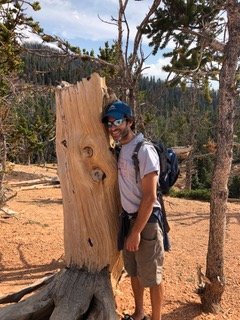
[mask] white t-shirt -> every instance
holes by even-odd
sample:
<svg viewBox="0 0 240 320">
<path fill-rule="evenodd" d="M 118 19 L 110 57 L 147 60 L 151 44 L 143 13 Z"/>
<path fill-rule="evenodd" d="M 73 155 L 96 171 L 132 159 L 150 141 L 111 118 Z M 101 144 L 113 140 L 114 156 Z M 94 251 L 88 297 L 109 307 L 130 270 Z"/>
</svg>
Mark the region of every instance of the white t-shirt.
<svg viewBox="0 0 240 320">
<path fill-rule="evenodd" d="M 121 199 L 121 203 L 123 208 L 126 212 L 131 213 L 137 212 L 142 198 L 142 194 L 141 179 L 147 174 L 152 172 L 156 172 L 159 174 L 160 170 L 159 161 L 159 157 L 153 145 L 147 144 L 143 144 L 140 149 L 138 153 L 140 178 L 139 175 L 136 183 L 136 171 L 133 162 L 132 158 L 133 152 L 138 142 L 144 139 L 143 133 L 142 135 L 141 133 L 136 136 L 129 143 L 122 146 L 118 161 L 118 179 Z M 161 207 L 157 200 L 153 207 Z"/>
</svg>

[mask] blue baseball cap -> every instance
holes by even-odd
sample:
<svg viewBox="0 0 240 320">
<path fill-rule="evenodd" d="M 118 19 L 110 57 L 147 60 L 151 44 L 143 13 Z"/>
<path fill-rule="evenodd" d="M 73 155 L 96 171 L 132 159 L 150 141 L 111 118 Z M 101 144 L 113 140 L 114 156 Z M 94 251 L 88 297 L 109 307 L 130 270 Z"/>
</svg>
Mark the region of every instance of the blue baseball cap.
<svg viewBox="0 0 240 320">
<path fill-rule="evenodd" d="M 102 118 L 102 122 L 106 122 L 109 116 L 117 120 L 119 119 L 126 118 L 133 118 L 133 112 L 130 106 L 123 102 L 119 100 L 116 101 L 107 107 L 103 114 Z"/>
</svg>

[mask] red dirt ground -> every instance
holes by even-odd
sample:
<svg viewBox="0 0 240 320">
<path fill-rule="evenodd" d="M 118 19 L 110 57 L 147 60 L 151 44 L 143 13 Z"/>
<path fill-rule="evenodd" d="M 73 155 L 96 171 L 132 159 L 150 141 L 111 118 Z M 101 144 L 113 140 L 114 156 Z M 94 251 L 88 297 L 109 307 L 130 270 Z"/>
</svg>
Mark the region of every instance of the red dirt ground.
<svg viewBox="0 0 240 320">
<path fill-rule="evenodd" d="M 166 204 L 171 230 L 172 251 L 166 254 L 165 265 L 165 300 L 163 308 L 163 320 L 227 320 L 240 320 L 240 257 L 239 253 L 240 243 L 240 203 L 228 203 L 225 255 L 225 265 L 226 287 L 222 302 L 222 311 L 219 315 L 205 314 L 201 312 L 200 300 L 195 291 L 197 287 L 197 265 L 202 265 L 204 271 L 207 250 L 209 215 L 209 204 L 205 202 L 183 200 L 167 197 Z M 0 210 L 0 226 L 1 230 L 0 253 L 0 296 L 16 291 L 53 272 L 64 266 L 63 259 L 64 250 L 63 245 L 63 220 L 61 192 L 59 188 L 25 190 L 14 187 L 18 192 L 16 197 L 9 201 L 8 207 L 17 213 L 15 217 L 10 217 Z M 36 166 L 25 166 L 15 165 L 12 172 L 7 177 L 8 182 L 28 180 L 44 177 L 53 177 L 57 175 L 55 167 L 43 168 Z M 124 277 L 121 281 L 116 296 L 116 300 L 119 314 L 133 312 L 133 300 L 128 277 Z M 149 292 L 145 293 L 145 303 L 146 313 L 150 315 L 150 307 Z"/>
</svg>

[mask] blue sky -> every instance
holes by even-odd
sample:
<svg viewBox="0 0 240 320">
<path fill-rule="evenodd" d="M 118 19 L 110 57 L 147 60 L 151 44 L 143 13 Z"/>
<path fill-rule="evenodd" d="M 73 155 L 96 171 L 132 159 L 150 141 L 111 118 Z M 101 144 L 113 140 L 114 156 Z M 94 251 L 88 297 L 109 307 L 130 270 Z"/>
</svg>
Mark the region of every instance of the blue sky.
<svg viewBox="0 0 240 320">
<path fill-rule="evenodd" d="M 88 50 L 94 49 L 96 53 L 101 45 L 103 47 L 106 40 L 110 43 L 117 38 L 117 27 L 103 22 L 99 19 L 98 14 L 104 21 L 111 21 L 111 17 L 117 18 L 118 8 L 118 0 L 39 0 L 42 9 L 37 12 L 29 12 L 37 22 L 38 20 L 45 33 L 59 36 L 67 40 L 72 44 Z M 130 0 L 126 12 L 129 25 L 131 30 L 130 37 L 134 38 L 136 27 L 145 16 L 152 1 L 150 0 L 138 1 Z M 144 71 L 144 75 L 152 76 L 163 79 L 167 76 L 162 70 L 162 65 L 168 61 L 159 54 L 149 57 L 145 65 L 150 66 L 150 68 Z M 150 53 L 151 49 L 148 45 L 148 40 L 144 39 L 144 51 L 146 55 Z"/>
</svg>

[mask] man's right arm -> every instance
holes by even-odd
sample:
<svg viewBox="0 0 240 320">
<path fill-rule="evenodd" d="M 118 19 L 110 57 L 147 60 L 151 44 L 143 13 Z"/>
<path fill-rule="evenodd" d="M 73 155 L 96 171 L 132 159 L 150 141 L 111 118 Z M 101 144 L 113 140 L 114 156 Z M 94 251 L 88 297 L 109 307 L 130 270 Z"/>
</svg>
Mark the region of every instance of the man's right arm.
<svg viewBox="0 0 240 320">
<path fill-rule="evenodd" d="M 144 176 L 141 181 L 143 194 L 138 211 L 138 214 L 131 231 L 129 235 L 126 240 L 125 246 L 128 251 L 137 251 L 139 247 L 140 239 L 140 235 L 146 224 L 152 212 L 154 204 L 157 198 L 157 191 L 158 175 L 156 171 L 149 173 Z"/>
</svg>

